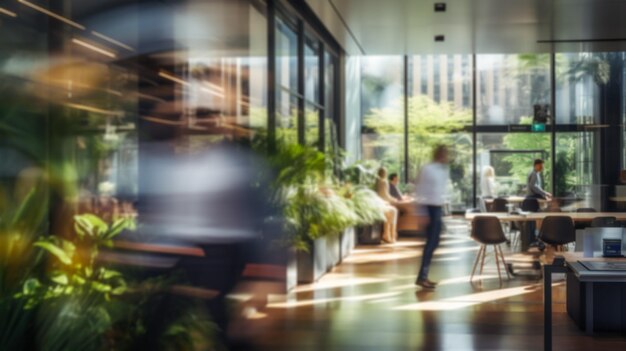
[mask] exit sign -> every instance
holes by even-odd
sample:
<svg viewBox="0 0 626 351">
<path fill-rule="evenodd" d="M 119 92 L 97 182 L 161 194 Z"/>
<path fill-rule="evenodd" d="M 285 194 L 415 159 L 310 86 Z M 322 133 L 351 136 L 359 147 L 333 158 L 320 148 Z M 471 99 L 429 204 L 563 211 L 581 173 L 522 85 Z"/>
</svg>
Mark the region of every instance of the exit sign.
<svg viewBox="0 0 626 351">
<path fill-rule="evenodd" d="M 533 123 L 531 128 L 532 132 L 544 132 L 546 131 L 546 127 L 545 123 Z"/>
</svg>

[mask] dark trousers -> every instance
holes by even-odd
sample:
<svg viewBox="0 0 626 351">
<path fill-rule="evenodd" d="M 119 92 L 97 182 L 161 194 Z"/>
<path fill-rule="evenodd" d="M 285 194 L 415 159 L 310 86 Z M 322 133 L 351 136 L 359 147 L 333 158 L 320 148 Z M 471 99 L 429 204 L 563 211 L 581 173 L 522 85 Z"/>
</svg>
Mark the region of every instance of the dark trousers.
<svg viewBox="0 0 626 351">
<path fill-rule="evenodd" d="M 442 206 L 426 206 L 429 219 L 428 225 L 426 229 L 426 243 L 423 250 L 422 261 L 418 276 L 418 280 L 424 280 L 428 278 L 429 269 L 434 252 L 439 244 L 442 227 Z"/>
</svg>

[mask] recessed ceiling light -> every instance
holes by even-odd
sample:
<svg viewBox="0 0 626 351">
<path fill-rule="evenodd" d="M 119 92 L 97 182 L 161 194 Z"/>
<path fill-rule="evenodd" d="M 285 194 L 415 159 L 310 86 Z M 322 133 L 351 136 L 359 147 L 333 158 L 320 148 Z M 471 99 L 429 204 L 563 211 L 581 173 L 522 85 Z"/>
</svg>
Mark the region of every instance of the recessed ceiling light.
<svg viewBox="0 0 626 351">
<path fill-rule="evenodd" d="M 437 12 L 446 12 L 446 3 L 435 3 L 434 6 L 434 11 Z"/>
<path fill-rule="evenodd" d="M 443 35 L 435 35 L 434 39 L 436 43 L 437 42 L 441 42 L 445 41 L 445 36 Z"/>
</svg>

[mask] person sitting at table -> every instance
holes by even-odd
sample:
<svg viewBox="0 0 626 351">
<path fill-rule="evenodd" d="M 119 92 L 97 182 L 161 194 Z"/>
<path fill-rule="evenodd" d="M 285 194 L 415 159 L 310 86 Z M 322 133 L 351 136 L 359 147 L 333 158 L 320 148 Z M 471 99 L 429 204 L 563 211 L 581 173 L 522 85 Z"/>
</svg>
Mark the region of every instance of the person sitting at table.
<svg viewBox="0 0 626 351">
<path fill-rule="evenodd" d="M 412 197 L 401 194 L 403 193 L 398 189 L 399 179 L 398 174 L 396 173 L 391 173 L 389 176 L 389 194 L 398 201 L 411 201 Z"/>
<path fill-rule="evenodd" d="M 384 212 L 386 219 L 383 234 L 383 242 L 392 243 L 396 241 L 398 236 L 397 229 L 398 209 L 394 206 L 400 202 L 389 194 L 389 184 L 387 180 L 387 170 L 382 166 L 378 171 L 378 177 L 375 186 L 375 190 L 379 197 L 385 201 L 387 205 Z"/>
</svg>

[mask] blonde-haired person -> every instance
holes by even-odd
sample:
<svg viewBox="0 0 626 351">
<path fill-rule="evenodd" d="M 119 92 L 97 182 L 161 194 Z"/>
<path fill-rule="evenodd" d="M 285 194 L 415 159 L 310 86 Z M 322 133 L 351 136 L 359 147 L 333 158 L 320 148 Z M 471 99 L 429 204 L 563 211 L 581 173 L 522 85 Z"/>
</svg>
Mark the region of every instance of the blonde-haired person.
<svg viewBox="0 0 626 351">
<path fill-rule="evenodd" d="M 481 196 L 484 198 L 492 198 L 496 197 L 495 169 L 491 166 L 484 166 L 481 179 Z"/>
<path fill-rule="evenodd" d="M 375 190 L 379 197 L 386 202 L 385 215 L 386 219 L 384 227 L 383 240 L 388 243 L 392 243 L 396 241 L 398 236 L 397 229 L 398 210 L 395 206 L 398 201 L 389 194 L 389 184 L 387 180 L 387 170 L 382 166 L 378 171 L 378 175 L 375 186 Z"/>
</svg>

